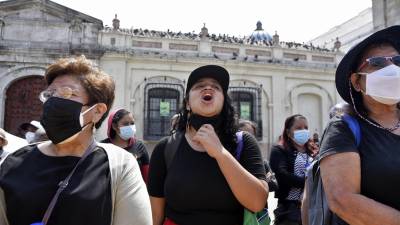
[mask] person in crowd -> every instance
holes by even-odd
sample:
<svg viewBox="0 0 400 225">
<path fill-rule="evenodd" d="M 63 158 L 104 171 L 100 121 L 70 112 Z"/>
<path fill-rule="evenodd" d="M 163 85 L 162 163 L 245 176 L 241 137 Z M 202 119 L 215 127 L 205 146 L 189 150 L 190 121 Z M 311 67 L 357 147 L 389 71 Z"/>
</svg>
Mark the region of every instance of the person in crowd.
<svg viewBox="0 0 400 225">
<path fill-rule="evenodd" d="M 141 224 L 148 225 L 152 224 L 150 203 L 145 184 L 141 177 L 138 164 L 131 154 L 114 145 L 97 143 L 94 139 L 95 129 L 100 127 L 114 101 L 115 84 L 110 76 L 101 71 L 83 56 L 73 58 L 63 58 L 50 65 L 45 72 L 45 80 L 48 86 L 39 96 L 43 104 L 43 113 L 41 117 L 41 122 L 50 140 L 37 145 L 28 145 L 7 156 L 1 165 L 0 172 L 0 224 L 21 225 L 37 224 L 78 225 L 137 225 Z"/>
<path fill-rule="evenodd" d="M 316 143 L 314 138 L 310 138 L 308 142 L 307 143 L 307 147 L 310 151 L 310 155 L 313 159 L 318 155 L 319 151 L 319 147 L 317 143 Z"/>
<path fill-rule="evenodd" d="M 30 143 L 34 143 L 43 142 L 49 140 L 48 136 L 47 136 L 46 132 L 42 126 L 41 128 L 40 128 L 35 131 L 35 135 L 33 141 Z"/>
<path fill-rule="evenodd" d="M 180 114 L 178 113 L 176 114 L 175 114 L 171 117 L 170 122 L 171 127 L 170 132 L 172 134 L 176 131 L 178 123 L 179 123 Z"/>
<path fill-rule="evenodd" d="M 278 182 L 279 188 L 275 193 L 275 196 L 278 200 L 278 204 L 277 208 L 274 212 L 275 216 L 275 224 L 280 225 L 296 225 L 301 224 L 301 214 L 300 209 L 302 196 L 305 183 L 305 175 L 306 169 L 312 160 L 312 152 L 308 144 L 310 137 L 310 132 L 308 128 L 308 123 L 306 118 L 298 113 L 285 119 L 284 129 L 282 133 L 282 144 L 274 145 L 271 150 L 270 162 L 271 168 L 275 175 Z"/>
<path fill-rule="evenodd" d="M 32 121 L 28 123 L 24 123 L 19 126 L 19 129 L 21 133 L 28 143 L 32 143 L 36 142 L 36 132 L 40 129 L 44 130 L 39 121 L 33 120 Z"/>
<path fill-rule="evenodd" d="M 329 118 L 331 119 L 336 116 L 340 117 L 341 116 L 345 114 L 349 114 L 352 115 L 353 113 L 353 111 L 349 104 L 348 104 L 344 102 L 340 102 L 342 103 L 338 103 L 331 108 L 329 112 Z"/>
<path fill-rule="evenodd" d="M 319 137 L 318 133 L 315 132 L 313 135 L 312 140 L 315 145 L 319 146 Z"/>
<path fill-rule="evenodd" d="M 400 26 L 392 26 L 374 33 L 356 45 L 348 51 L 337 67 L 335 80 L 338 93 L 349 105 L 354 112 L 354 116 L 361 130 L 358 145 L 355 136 L 343 118 L 337 117 L 328 124 L 321 144 L 320 157 L 320 169 L 324 190 L 327 197 L 329 207 L 335 216 L 339 217 L 341 224 L 367 224 L 371 225 L 386 224 L 399 224 L 400 218 L 400 183 L 398 179 L 400 172 L 400 113 L 399 105 L 400 96 Z"/>
<path fill-rule="evenodd" d="M 2 159 L 4 151 L 4 148 L 2 148 L 8 144 L 8 142 L 6 136 L 6 135 L 5 131 L 1 128 L 0 129 L 0 160 Z"/>
<path fill-rule="evenodd" d="M 277 190 L 278 188 L 278 184 L 274 174 L 271 169 L 269 164 L 267 160 L 264 160 L 264 167 L 266 172 L 266 176 L 269 189 L 269 192 L 273 192 Z M 238 128 L 241 131 L 245 131 L 251 134 L 255 137 L 255 136 L 257 132 L 257 128 L 256 123 L 253 122 L 249 120 L 239 119 Z"/>
<path fill-rule="evenodd" d="M 124 109 L 119 109 L 110 113 L 108 118 L 108 122 L 107 135 L 109 137 L 101 142 L 106 143 L 111 143 L 120 147 L 124 149 L 129 152 L 136 158 L 140 168 L 144 181 L 147 182 L 149 162 L 149 156 L 146 148 L 143 142 L 135 137 L 136 131 L 136 127 L 134 118 L 132 114 L 128 111 Z"/>
<path fill-rule="evenodd" d="M 193 70 L 188 79 L 185 98 L 183 102 L 176 135 L 181 137 L 178 143 L 169 142 L 170 137 L 163 138 L 156 146 L 150 161 L 148 188 L 152 205 L 153 219 L 155 225 L 189 224 L 194 225 L 221 225 L 242 224 L 244 207 L 253 212 L 258 212 L 264 208 L 268 195 L 268 188 L 260 150 L 254 137 L 245 131 L 242 140 L 243 147 L 239 156 L 236 150 L 238 145 L 236 136 L 237 125 L 231 100 L 227 93 L 229 82 L 229 73 L 222 67 L 214 65 L 206 65 Z M 169 144 L 179 146 L 171 160 L 167 160 L 166 154 L 172 149 Z"/>
<path fill-rule="evenodd" d="M 29 144 L 46 141 L 49 140 L 43 127 L 38 121 L 33 120 L 29 123 L 23 123 L 20 127 L 20 129 L 24 135 L 26 140 Z"/>
<path fill-rule="evenodd" d="M 238 125 L 238 129 L 242 131 L 245 131 L 251 134 L 255 137 L 257 133 L 257 124 L 252 121 L 243 119 L 239 119 Z"/>
<path fill-rule="evenodd" d="M 6 155 L 15 151 L 27 145 L 28 145 L 28 143 L 25 139 L 21 138 L 18 136 L 13 135 L 2 129 L 2 133 L 3 133 L 5 138 L 7 141 L 7 145 L 3 145 L 2 150 L 3 150 L 1 155 L 0 153 L 0 157 L 3 159 L 4 159 Z M 0 160 L 0 165 L 1 163 L 1 158 Z"/>
</svg>

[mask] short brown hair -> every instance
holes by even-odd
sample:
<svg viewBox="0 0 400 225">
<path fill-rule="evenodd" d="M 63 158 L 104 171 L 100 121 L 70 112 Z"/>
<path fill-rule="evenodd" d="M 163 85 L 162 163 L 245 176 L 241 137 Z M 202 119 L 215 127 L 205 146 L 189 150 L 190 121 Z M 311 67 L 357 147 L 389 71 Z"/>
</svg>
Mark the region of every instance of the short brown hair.
<svg viewBox="0 0 400 225">
<path fill-rule="evenodd" d="M 87 92 L 89 96 L 89 105 L 93 105 L 97 103 L 103 103 L 107 105 L 107 111 L 95 126 L 98 129 L 102 123 L 107 116 L 112 106 L 115 96 L 115 84 L 112 78 L 107 74 L 99 69 L 92 61 L 88 60 L 85 56 L 81 55 L 81 56 L 69 58 L 62 58 L 58 60 L 53 64 L 48 67 L 45 73 L 45 80 L 48 86 L 59 76 L 66 75 L 70 75 L 76 77 L 81 83 Z"/>
</svg>

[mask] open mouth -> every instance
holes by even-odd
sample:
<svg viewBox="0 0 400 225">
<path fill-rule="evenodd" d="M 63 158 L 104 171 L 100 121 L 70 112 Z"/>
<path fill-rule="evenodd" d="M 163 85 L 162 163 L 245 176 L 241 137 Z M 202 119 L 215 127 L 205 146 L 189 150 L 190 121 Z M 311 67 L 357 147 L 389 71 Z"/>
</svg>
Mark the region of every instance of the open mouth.
<svg viewBox="0 0 400 225">
<path fill-rule="evenodd" d="M 211 101 L 212 99 L 212 95 L 208 94 L 207 94 L 203 96 L 203 100 L 206 101 Z"/>
</svg>

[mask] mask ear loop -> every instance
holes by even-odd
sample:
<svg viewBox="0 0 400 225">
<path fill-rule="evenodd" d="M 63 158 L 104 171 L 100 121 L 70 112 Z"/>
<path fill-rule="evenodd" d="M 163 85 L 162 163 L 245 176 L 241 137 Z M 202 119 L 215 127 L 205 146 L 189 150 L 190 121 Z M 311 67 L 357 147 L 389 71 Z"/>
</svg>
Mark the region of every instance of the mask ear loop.
<svg viewBox="0 0 400 225">
<path fill-rule="evenodd" d="M 353 108 L 355 112 L 360 118 L 364 119 L 364 118 L 358 111 L 356 107 L 355 101 L 352 93 L 352 87 L 351 89 L 352 84 L 350 78 L 348 83 L 349 85 L 349 92 L 352 103 Z"/>
<path fill-rule="evenodd" d="M 83 124 L 84 122 L 83 117 L 84 115 L 95 107 L 96 107 L 97 104 L 95 104 L 83 112 L 81 113 L 80 114 L 80 124 L 82 128 L 82 129 L 88 125 L 92 123 L 93 123 L 93 132 L 94 134 L 96 130 L 95 126 L 95 123 L 92 121 L 88 122 L 87 124 Z"/>
</svg>

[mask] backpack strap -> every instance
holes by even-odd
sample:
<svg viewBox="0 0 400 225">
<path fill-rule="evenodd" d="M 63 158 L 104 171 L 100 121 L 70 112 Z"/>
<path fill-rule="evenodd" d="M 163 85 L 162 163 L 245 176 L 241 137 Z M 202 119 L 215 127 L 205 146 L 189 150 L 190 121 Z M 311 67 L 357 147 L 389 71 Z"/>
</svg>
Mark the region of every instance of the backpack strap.
<svg viewBox="0 0 400 225">
<path fill-rule="evenodd" d="M 236 154 L 235 158 L 239 161 L 243 148 L 243 131 L 238 131 L 240 132 L 236 132 L 237 142 Z"/>
<path fill-rule="evenodd" d="M 348 114 L 344 114 L 342 117 L 343 120 L 345 121 L 352 132 L 355 138 L 357 148 L 358 147 L 359 147 L 361 140 L 361 132 L 359 123 L 357 119 L 352 116 Z"/>
<path fill-rule="evenodd" d="M 169 137 L 164 150 L 164 156 L 167 170 L 168 170 L 176 153 L 179 146 L 183 137 L 183 133 L 178 131 L 176 131 L 170 136 Z"/>
</svg>

